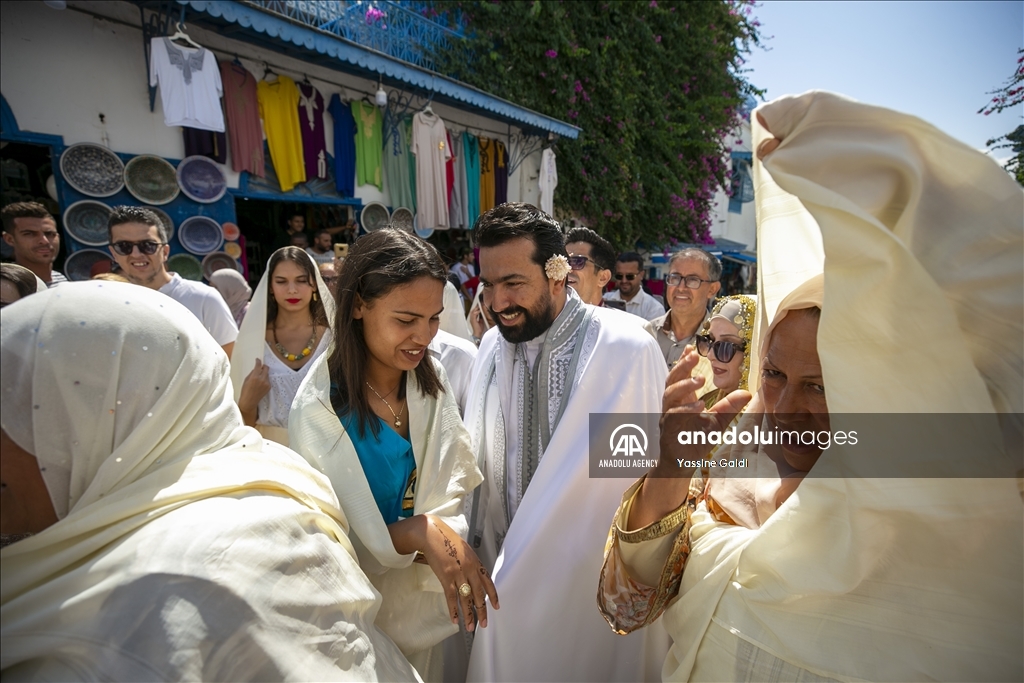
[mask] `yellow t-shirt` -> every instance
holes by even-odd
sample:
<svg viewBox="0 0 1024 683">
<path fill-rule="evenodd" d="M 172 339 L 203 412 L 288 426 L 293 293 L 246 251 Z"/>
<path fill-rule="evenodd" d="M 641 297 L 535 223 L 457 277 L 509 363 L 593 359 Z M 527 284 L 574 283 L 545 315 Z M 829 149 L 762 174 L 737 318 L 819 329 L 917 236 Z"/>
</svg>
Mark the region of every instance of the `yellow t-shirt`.
<svg viewBox="0 0 1024 683">
<path fill-rule="evenodd" d="M 292 189 L 295 185 L 306 181 L 302 142 L 298 116 L 299 92 L 293 80 L 286 76 L 279 76 L 277 82 L 260 81 L 257 86 L 257 93 L 260 112 L 274 169 L 282 190 L 286 192 Z"/>
</svg>

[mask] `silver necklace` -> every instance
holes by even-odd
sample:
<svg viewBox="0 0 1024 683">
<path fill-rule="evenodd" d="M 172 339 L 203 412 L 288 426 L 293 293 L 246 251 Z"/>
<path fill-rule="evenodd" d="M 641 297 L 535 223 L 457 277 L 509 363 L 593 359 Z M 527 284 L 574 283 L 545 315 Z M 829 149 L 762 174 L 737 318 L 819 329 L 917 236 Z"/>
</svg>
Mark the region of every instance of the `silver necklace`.
<svg viewBox="0 0 1024 683">
<path fill-rule="evenodd" d="M 386 405 L 393 416 L 395 421 L 394 424 L 396 428 L 401 428 L 402 424 L 400 417 L 405 412 L 405 404 L 403 404 L 400 412 L 396 414 L 389 402 L 374 389 L 367 380 L 366 384 L 377 397 Z M 389 394 L 393 392 L 389 392 Z"/>
</svg>

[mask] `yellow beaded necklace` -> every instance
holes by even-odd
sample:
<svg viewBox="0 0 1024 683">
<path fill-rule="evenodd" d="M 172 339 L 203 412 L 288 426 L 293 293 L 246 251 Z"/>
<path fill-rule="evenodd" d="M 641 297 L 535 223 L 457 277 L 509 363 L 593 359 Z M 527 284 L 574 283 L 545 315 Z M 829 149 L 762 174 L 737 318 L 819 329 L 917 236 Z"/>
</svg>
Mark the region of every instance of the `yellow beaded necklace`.
<svg viewBox="0 0 1024 683">
<path fill-rule="evenodd" d="M 276 333 L 276 320 L 272 328 L 273 337 L 276 349 L 281 356 L 290 362 L 293 362 L 309 356 L 315 347 L 316 339 L 316 327 L 314 323 L 313 327 L 313 333 L 308 343 L 299 354 L 294 354 L 287 352 L 279 342 Z"/>
</svg>

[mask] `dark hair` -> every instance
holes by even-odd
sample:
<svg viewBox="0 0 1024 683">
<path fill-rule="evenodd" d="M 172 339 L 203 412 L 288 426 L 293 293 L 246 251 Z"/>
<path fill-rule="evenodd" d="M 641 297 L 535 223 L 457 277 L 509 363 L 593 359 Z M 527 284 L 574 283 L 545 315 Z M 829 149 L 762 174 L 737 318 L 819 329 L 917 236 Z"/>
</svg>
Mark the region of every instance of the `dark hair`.
<svg viewBox="0 0 1024 683">
<path fill-rule="evenodd" d="M 611 244 L 592 229 L 585 227 L 576 227 L 569 231 L 565 239 L 566 244 L 581 242 L 591 245 L 591 252 L 590 257 L 599 269 L 612 270 L 616 259 L 616 252 Z"/>
<path fill-rule="evenodd" d="M 624 252 L 619 255 L 616 260 L 617 263 L 627 263 L 634 262 L 638 264 L 639 271 L 643 272 L 644 268 L 644 261 L 642 256 L 638 253 L 633 251 Z"/>
<path fill-rule="evenodd" d="M 340 414 L 355 413 L 361 434 L 369 427 L 375 437 L 380 431 L 379 421 L 375 420 L 364 392 L 369 351 L 364 338 L 363 321 L 352 317 L 358 301 L 369 304 L 387 295 L 396 287 L 426 276 L 445 284 L 447 269 L 439 253 L 432 245 L 405 231 L 393 228 L 384 228 L 361 237 L 354 243 L 341 269 L 336 290 L 337 309 L 334 328 L 335 345 L 327 361 L 334 390 L 331 398 L 334 409 Z M 431 362 L 425 357 L 415 369 L 416 379 L 422 393 L 436 398 L 444 387 Z M 404 396 L 404 382 L 400 385 L 399 396 Z"/>
<path fill-rule="evenodd" d="M 482 248 L 494 247 L 516 239 L 525 238 L 532 240 L 535 246 L 531 259 L 544 270 L 547 260 L 554 255 L 567 256 L 564 235 L 560 226 L 556 221 L 533 205 L 519 202 L 510 202 L 498 206 L 481 215 L 474 224 L 474 233 L 476 244 Z"/>
<path fill-rule="evenodd" d="M 721 262 L 717 257 L 701 248 L 693 247 L 689 247 L 676 252 L 672 255 L 669 261 L 669 266 L 677 260 L 684 258 L 694 258 L 704 262 L 708 275 L 708 279 L 714 281 L 719 281 L 722 274 L 722 266 Z"/>
<path fill-rule="evenodd" d="M 458 257 L 460 261 L 465 257 L 472 254 L 472 250 L 468 247 L 461 247 L 458 252 Z"/>
<path fill-rule="evenodd" d="M 43 205 L 36 202 L 18 202 L 6 205 L 0 212 L 2 219 L 3 230 L 10 233 L 14 228 L 14 220 L 17 218 L 49 218 L 56 223 L 55 219 Z"/>
<path fill-rule="evenodd" d="M 113 208 L 108 220 L 108 240 L 112 241 L 112 228 L 118 225 L 130 223 L 137 223 L 157 228 L 160 241 L 165 244 L 169 242 L 169 237 L 165 226 L 156 213 L 147 208 L 136 206 L 118 206 Z"/>
<path fill-rule="evenodd" d="M 34 273 L 28 269 L 12 263 L 4 263 L 0 265 L 0 279 L 6 280 L 12 283 L 18 291 L 19 299 L 30 295 L 37 292 L 37 279 Z"/>
<path fill-rule="evenodd" d="M 275 321 L 278 311 L 278 306 L 273 294 L 272 280 L 275 268 L 283 261 L 293 262 L 303 270 L 316 293 L 317 293 L 316 265 L 312 258 L 302 249 L 292 246 L 288 246 L 277 250 L 272 255 L 267 265 L 268 281 L 267 295 L 268 299 L 266 321 L 268 325 Z M 310 314 L 315 325 L 327 326 L 328 323 L 323 303 L 317 299 L 310 301 Z"/>
<path fill-rule="evenodd" d="M 314 239 L 319 237 L 319 236 L 323 234 L 327 234 L 330 235 L 330 231 L 326 228 L 322 228 L 317 230 L 314 232 Z"/>
</svg>

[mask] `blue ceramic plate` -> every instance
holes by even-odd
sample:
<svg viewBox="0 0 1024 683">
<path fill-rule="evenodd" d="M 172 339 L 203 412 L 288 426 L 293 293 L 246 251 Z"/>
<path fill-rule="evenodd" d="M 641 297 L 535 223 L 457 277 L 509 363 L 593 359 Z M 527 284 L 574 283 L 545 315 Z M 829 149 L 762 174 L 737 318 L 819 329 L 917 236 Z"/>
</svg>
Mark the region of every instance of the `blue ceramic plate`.
<svg viewBox="0 0 1024 683">
<path fill-rule="evenodd" d="M 91 200 L 83 200 L 74 203 L 67 208 L 63 216 L 64 227 L 70 237 L 85 245 L 92 246 L 104 246 L 109 243 L 107 225 L 112 209 L 102 202 Z"/>
<path fill-rule="evenodd" d="M 147 208 L 158 216 L 163 224 L 167 232 L 167 239 L 168 243 L 173 239 L 175 232 L 175 225 L 169 214 L 162 210 L 152 206 L 148 206 Z"/>
<path fill-rule="evenodd" d="M 429 238 L 434 232 L 434 228 L 422 228 L 422 229 L 418 227 L 418 219 L 414 217 L 413 225 L 413 229 L 416 235 L 417 235 L 423 239 Z"/>
<path fill-rule="evenodd" d="M 129 192 L 135 197 L 146 204 L 155 205 L 162 205 L 173 201 L 178 195 L 180 191 L 177 180 L 174 166 L 164 159 L 153 155 L 141 155 L 133 158 L 126 165 L 124 171 L 124 181 Z"/>
<path fill-rule="evenodd" d="M 232 269 L 240 272 L 240 264 L 228 254 L 224 252 L 219 251 L 217 252 L 212 252 L 202 259 L 202 271 L 205 279 L 209 280 L 211 275 L 218 270 L 225 269 Z"/>
<path fill-rule="evenodd" d="M 98 262 L 103 261 L 112 261 L 111 255 L 107 252 L 94 249 L 83 249 L 74 252 L 66 258 L 64 268 L 65 274 L 68 279 L 74 281 L 82 281 L 90 279 L 91 268 Z"/>
<path fill-rule="evenodd" d="M 179 253 L 169 258 L 166 263 L 166 270 L 176 273 L 185 279 L 196 281 L 202 281 L 202 267 L 200 261 L 195 257 L 189 254 Z"/>
<path fill-rule="evenodd" d="M 220 226 L 214 219 L 204 216 L 193 216 L 182 222 L 178 228 L 178 240 L 187 251 L 197 255 L 205 255 L 220 248 L 223 242 L 223 234 Z"/>
<path fill-rule="evenodd" d="M 124 187 L 124 164 L 116 154 L 105 147 L 90 143 L 78 143 L 67 148 L 61 156 L 60 161 L 61 174 L 74 189 L 85 195 L 96 197 L 106 197 L 116 194 Z"/>
<path fill-rule="evenodd" d="M 176 171 L 178 184 L 186 196 L 199 203 L 214 203 L 223 197 L 227 190 L 227 182 L 223 173 L 217 164 L 205 156 L 191 156 L 182 160 L 179 164 Z"/>
</svg>

